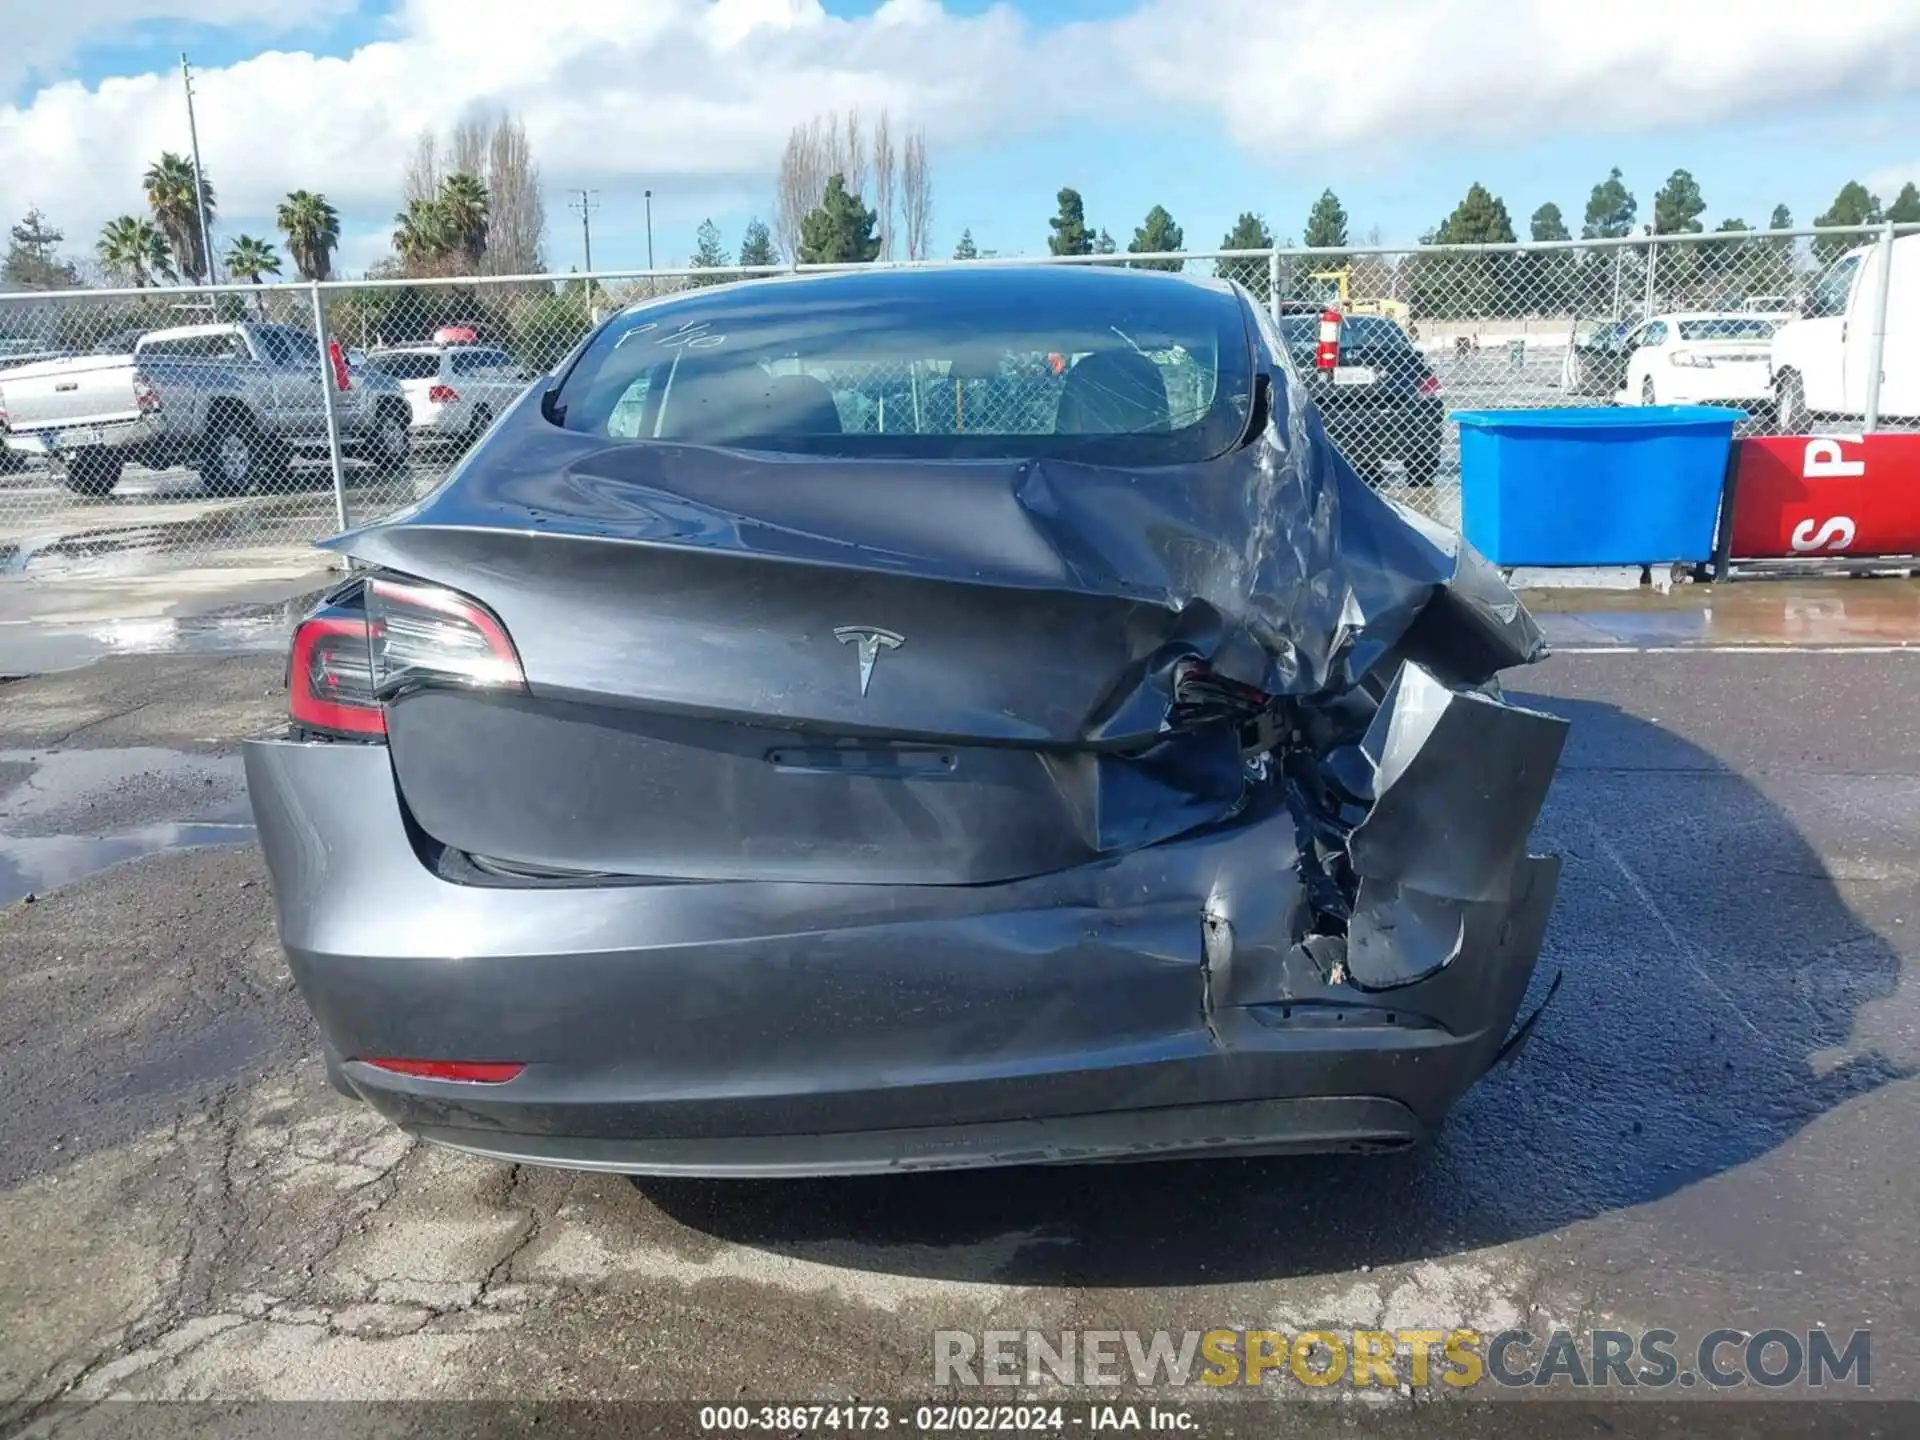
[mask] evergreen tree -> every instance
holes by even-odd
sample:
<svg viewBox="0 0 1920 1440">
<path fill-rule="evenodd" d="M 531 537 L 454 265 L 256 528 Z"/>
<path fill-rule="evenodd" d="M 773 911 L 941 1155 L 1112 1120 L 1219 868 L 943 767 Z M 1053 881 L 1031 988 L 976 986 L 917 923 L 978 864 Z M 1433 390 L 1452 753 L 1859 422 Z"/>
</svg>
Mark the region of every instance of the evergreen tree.
<svg viewBox="0 0 1920 1440">
<path fill-rule="evenodd" d="M 1530 226 L 1531 238 L 1537 242 L 1567 241 L 1571 238 L 1560 208 L 1551 201 L 1540 206 L 1531 217 Z"/>
<path fill-rule="evenodd" d="M 1178 251 L 1183 248 L 1184 236 L 1181 228 L 1163 206 L 1156 204 L 1148 213 L 1142 225 L 1136 229 L 1127 250 L 1131 254 L 1147 254 Z M 1170 260 L 1144 260 L 1133 263 L 1139 268 L 1173 271 L 1182 270 L 1185 261 Z"/>
<path fill-rule="evenodd" d="M 727 267 L 732 263 L 724 248 L 720 231 L 709 217 L 703 221 L 696 233 L 696 248 L 688 264 L 696 269 L 710 269 Z M 686 277 L 689 288 L 725 283 L 728 277 L 695 274 Z"/>
<path fill-rule="evenodd" d="M 1516 237 L 1504 202 L 1476 181 L 1461 202 L 1436 232 L 1435 243 L 1442 245 L 1463 245 L 1513 243 Z"/>
<path fill-rule="evenodd" d="M 1676 169 L 1656 194 L 1654 204 L 1654 229 L 1656 234 L 1702 233 L 1703 227 L 1700 218 L 1707 208 L 1695 178 L 1686 169 Z"/>
<path fill-rule="evenodd" d="M 1271 291 L 1269 267 L 1265 261 L 1244 259 L 1223 259 L 1216 262 L 1215 275 L 1221 278 L 1240 280 L 1263 306 L 1269 302 Z M 1223 238 L 1221 245 L 1222 250 L 1258 250 L 1275 248 L 1275 239 L 1261 214 L 1244 211 Z"/>
<path fill-rule="evenodd" d="M 1057 195 L 1058 212 L 1048 222 L 1051 233 L 1048 242 L 1050 253 L 1054 255 L 1082 255 L 1095 253 L 1086 229 L 1084 203 L 1079 191 L 1069 188 L 1061 188 Z"/>
<path fill-rule="evenodd" d="M 1509 254 L 1471 254 L 1458 256 L 1418 255 L 1410 276 L 1417 310 L 1438 316 L 1471 317 L 1520 313 L 1529 308 L 1529 270 L 1522 257 Z M 1476 181 L 1449 217 L 1422 242 L 1442 247 L 1513 243 L 1515 236 L 1505 203 Z"/>
<path fill-rule="evenodd" d="M 953 259 L 960 261 L 966 261 L 978 258 L 978 252 L 970 228 L 964 230 L 953 254 Z"/>
<path fill-rule="evenodd" d="M 1544 314 L 1561 314 L 1577 308 L 1576 282 L 1578 273 L 1578 260 L 1574 252 L 1557 249 L 1518 256 L 1514 268 L 1515 299 L 1522 309 L 1536 310 Z M 1539 206 L 1530 218 L 1530 235 L 1533 241 L 1544 243 L 1566 241 L 1571 237 L 1560 208 L 1552 201 Z"/>
<path fill-rule="evenodd" d="M 1329 187 L 1310 209 L 1304 234 L 1304 245 L 1313 248 L 1339 248 L 1348 244 L 1348 216 L 1334 192 Z"/>
<path fill-rule="evenodd" d="M 1884 219 L 1880 200 L 1857 181 L 1849 181 L 1839 191 L 1832 206 L 1814 221 L 1815 226 L 1856 226 L 1878 224 Z M 1813 248 L 1814 256 L 1824 264 L 1860 244 L 1863 237 L 1855 236 L 1815 237 Z"/>
<path fill-rule="evenodd" d="M 1220 248 L 1224 250 L 1261 250 L 1274 248 L 1275 239 L 1262 216 L 1252 212 L 1243 212 L 1222 240 Z"/>
<path fill-rule="evenodd" d="M 799 256 L 803 263 L 867 263 L 878 257 L 881 243 L 876 233 L 878 215 L 863 203 L 858 195 L 847 191 L 844 177 L 837 173 L 829 177 L 821 204 L 803 220 Z"/>
<path fill-rule="evenodd" d="M 1885 218 L 1897 224 L 1920 223 L 1920 187 L 1910 180 L 1903 187 L 1892 204 L 1886 211 Z"/>
<path fill-rule="evenodd" d="M 756 219 L 749 222 L 743 232 L 738 264 L 744 267 L 772 267 L 778 263 L 768 225 Z"/>
<path fill-rule="evenodd" d="M 1586 208 L 1582 239 L 1608 239 L 1623 238 L 1632 234 L 1637 214 L 1637 200 L 1624 185 L 1621 170 L 1614 166 L 1606 180 L 1594 186 Z"/>
<path fill-rule="evenodd" d="M 0 289 L 60 289 L 77 287 L 81 281 L 72 263 L 60 261 L 56 256 L 57 247 L 64 241 L 64 233 L 48 224 L 44 212 L 31 207 L 21 221 L 10 228 L 10 241 L 4 261 L 0 261 Z"/>
<path fill-rule="evenodd" d="M 1099 231 L 1092 245 L 1091 253 L 1101 255 L 1110 255 L 1116 253 L 1117 247 L 1113 238 L 1104 228 Z"/>
</svg>

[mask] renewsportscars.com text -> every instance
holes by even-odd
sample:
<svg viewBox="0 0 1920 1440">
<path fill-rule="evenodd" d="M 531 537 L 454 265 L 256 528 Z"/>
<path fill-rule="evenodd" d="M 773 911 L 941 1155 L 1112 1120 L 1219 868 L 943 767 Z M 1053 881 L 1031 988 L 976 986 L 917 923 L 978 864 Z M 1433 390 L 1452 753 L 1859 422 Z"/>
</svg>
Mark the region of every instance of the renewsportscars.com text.
<svg viewBox="0 0 1920 1440">
<path fill-rule="evenodd" d="M 1293 1332 L 1220 1328 L 1206 1331 L 936 1331 L 933 1335 L 933 1381 L 940 1386 L 1257 1386 L 1291 1380 L 1310 1387 L 1377 1387 L 1630 1388 L 1869 1388 L 1872 1384 L 1870 1331 L 1851 1332 L 1715 1329 L 1687 1343 L 1673 1330 L 1595 1330 L 1583 1338 L 1563 1329 L 1536 1335 L 1529 1331 L 1316 1329 Z"/>
</svg>

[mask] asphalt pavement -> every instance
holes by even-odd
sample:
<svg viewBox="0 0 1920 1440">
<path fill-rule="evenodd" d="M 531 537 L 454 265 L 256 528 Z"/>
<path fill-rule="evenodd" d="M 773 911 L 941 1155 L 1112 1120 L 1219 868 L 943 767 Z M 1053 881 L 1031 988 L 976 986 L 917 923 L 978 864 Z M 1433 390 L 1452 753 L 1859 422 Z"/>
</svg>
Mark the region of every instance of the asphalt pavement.
<svg viewBox="0 0 1920 1440">
<path fill-rule="evenodd" d="M 1574 720 L 1566 756 L 1535 841 L 1567 865 L 1530 1005 L 1565 977 L 1526 1050 L 1471 1091 L 1430 1148 L 1394 1157 L 1219 1161 L 780 1183 L 643 1181 L 506 1166 L 422 1147 L 325 1085 L 314 1031 L 276 948 L 267 880 L 249 835 L 235 742 L 281 714 L 281 658 L 260 652 L 121 655 L 0 685 L 0 1140 L 0 1429 L 93 1434 L 104 1397 L 210 1401 L 374 1399 L 817 1401 L 936 1399 L 932 1332 L 1362 1328 L 1676 1331 L 1685 1346 L 1711 1330 L 1871 1331 L 1871 1390 L 1845 1393 L 1920 1401 L 1920 1311 L 1911 1223 L 1920 1182 L 1920 1000 L 1902 983 L 1920 953 L 1920 755 L 1915 751 L 1920 591 L 1904 582 L 1855 582 L 1838 599 L 1819 587 L 1553 602 L 1563 654 L 1509 678 L 1509 693 Z M 1312 1434 L 1403 1419 L 1458 1434 L 1443 1394 L 1301 1386 L 1279 1369 L 1259 1391 L 1022 1389 L 1023 1397 L 1159 1402 L 1224 1423 L 1251 1394 L 1307 1398 L 1261 1416 L 1254 1433 Z M 1775 1393 L 1749 1386 L 1669 1395 L 1769 1434 L 1801 1415 L 1817 1434 L 1846 1428 L 1796 1389 L 1757 1413 L 1727 1407 Z M 1545 1434 L 1583 1402 L 1560 1385 L 1506 1433 Z M 214 1433 L 209 1411 L 142 1411 L 140 1433 Z M 390 1415 L 384 1434 L 434 1433 L 445 1411 Z"/>
</svg>

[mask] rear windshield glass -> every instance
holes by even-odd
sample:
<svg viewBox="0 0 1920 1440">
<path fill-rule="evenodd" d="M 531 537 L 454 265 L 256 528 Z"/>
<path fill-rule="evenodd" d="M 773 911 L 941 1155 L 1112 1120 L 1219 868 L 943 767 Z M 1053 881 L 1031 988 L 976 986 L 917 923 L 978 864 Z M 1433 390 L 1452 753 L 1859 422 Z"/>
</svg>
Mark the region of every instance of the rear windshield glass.
<svg viewBox="0 0 1920 1440">
<path fill-rule="evenodd" d="M 400 380 L 432 378 L 438 375 L 440 362 L 438 355 L 429 353 L 377 353 L 368 356 L 365 363 L 367 368 Z"/>
<path fill-rule="evenodd" d="M 1737 340 L 1765 340 L 1770 338 L 1776 328 L 1772 322 L 1758 319 L 1726 318 L 1679 321 L 1680 339 L 1688 341 Z"/>
<path fill-rule="evenodd" d="M 1122 459 L 1135 463 L 1181 463 L 1222 453 L 1239 439 L 1248 415 L 1251 368 L 1246 323 L 1235 293 L 1134 272 L 988 270 L 895 272 L 733 286 L 629 309 L 595 335 L 561 385 L 548 412 L 568 429 L 611 437 L 849 457 Z"/>
</svg>

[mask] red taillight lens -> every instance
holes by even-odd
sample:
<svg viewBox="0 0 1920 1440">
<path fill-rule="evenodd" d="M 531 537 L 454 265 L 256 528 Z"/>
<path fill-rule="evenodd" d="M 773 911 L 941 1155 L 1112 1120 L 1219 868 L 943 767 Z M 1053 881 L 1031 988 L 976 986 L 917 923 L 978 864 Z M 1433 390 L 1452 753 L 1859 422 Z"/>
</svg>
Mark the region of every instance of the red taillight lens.
<svg viewBox="0 0 1920 1440">
<path fill-rule="evenodd" d="M 422 1078 L 482 1084 L 501 1084 L 516 1078 L 526 1067 L 522 1062 L 468 1062 L 425 1060 L 381 1057 L 363 1059 L 362 1063 L 388 1072 Z"/>
<path fill-rule="evenodd" d="M 294 632 L 288 675 L 291 719 L 306 729 L 344 738 L 379 739 L 386 735 L 384 702 L 423 686 L 448 685 L 518 692 L 526 690 L 524 673 L 513 643 L 498 619 L 480 603 L 443 587 L 380 578 L 366 582 L 360 595 L 365 611 L 337 607 L 303 620 Z"/>
<path fill-rule="evenodd" d="M 424 684 L 455 684 L 499 690 L 525 691 L 524 671 L 514 646 L 500 620 L 475 600 L 442 587 L 379 578 L 366 587 L 366 601 L 372 626 L 374 694 L 383 700 Z"/>
<path fill-rule="evenodd" d="M 363 616 L 321 615 L 304 620 L 295 630 L 289 669 L 289 712 L 294 723 L 311 730 L 347 737 L 375 737 L 385 735 L 384 713 L 374 691 L 368 625 Z"/>
<path fill-rule="evenodd" d="M 1424 398 L 1432 398 L 1440 396 L 1443 392 L 1443 385 L 1437 376 L 1429 375 L 1420 381 L 1418 389 L 1419 395 Z"/>
<path fill-rule="evenodd" d="M 429 402 L 443 404 L 457 402 L 459 398 L 457 391 L 449 385 L 442 383 L 435 383 L 429 388 L 428 397 Z"/>
<path fill-rule="evenodd" d="M 157 412 L 162 409 L 161 396 L 146 376 L 136 372 L 133 378 L 133 391 L 138 411 L 143 415 Z"/>
</svg>

